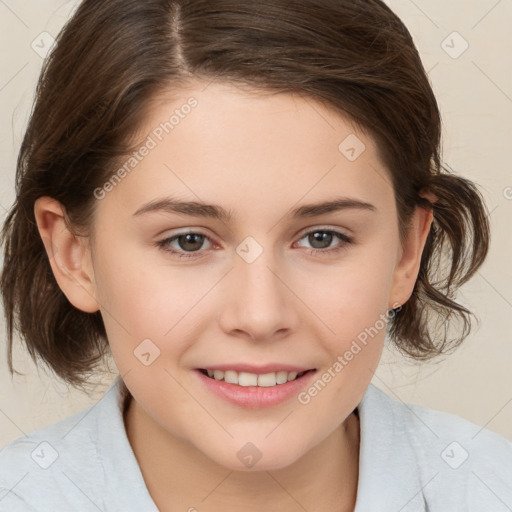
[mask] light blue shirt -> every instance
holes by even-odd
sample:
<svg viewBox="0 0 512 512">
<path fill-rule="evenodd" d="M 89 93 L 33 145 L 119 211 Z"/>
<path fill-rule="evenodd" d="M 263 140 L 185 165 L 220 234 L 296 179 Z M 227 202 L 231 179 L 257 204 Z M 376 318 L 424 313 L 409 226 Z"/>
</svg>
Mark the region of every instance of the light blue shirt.
<svg viewBox="0 0 512 512">
<path fill-rule="evenodd" d="M 512 443 L 503 437 L 453 415 L 399 402 L 370 384 L 358 408 L 360 423 L 360 460 L 356 512 L 510 512 L 512 508 Z M 148 491 L 125 431 L 122 409 L 126 388 L 119 375 L 101 399 L 95 404 L 68 418 L 13 441 L 0 452 L 0 512 L 131 512 L 159 512 Z"/>
</svg>

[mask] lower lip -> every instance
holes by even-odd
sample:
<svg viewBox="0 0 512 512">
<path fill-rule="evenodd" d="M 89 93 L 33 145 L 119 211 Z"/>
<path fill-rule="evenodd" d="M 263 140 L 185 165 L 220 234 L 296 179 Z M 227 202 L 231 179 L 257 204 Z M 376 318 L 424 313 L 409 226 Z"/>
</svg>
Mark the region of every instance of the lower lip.
<svg viewBox="0 0 512 512">
<path fill-rule="evenodd" d="M 277 405 L 282 403 L 299 394 L 299 392 L 309 384 L 316 371 L 309 371 L 299 378 L 283 384 L 279 384 L 271 387 L 247 386 L 247 387 L 216 380 L 205 375 L 197 368 L 195 372 L 207 388 L 218 396 L 238 406 L 253 409 L 257 409 Z"/>
</svg>

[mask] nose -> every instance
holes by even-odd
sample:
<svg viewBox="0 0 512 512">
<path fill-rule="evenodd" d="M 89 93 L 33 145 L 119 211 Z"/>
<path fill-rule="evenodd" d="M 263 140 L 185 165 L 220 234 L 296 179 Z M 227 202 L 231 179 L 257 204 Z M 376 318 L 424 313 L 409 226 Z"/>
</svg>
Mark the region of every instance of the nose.
<svg viewBox="0 0 512 512">
<path fill-rule="evenodd" d="M 286 272 L 277 264 L 270 251 L 265 251 L 254 261 L 250 263 L 237 256 L 235 260 L 235 267 L 229 274 L 223 291 L 225 295 L 219 321 L 224 332 L 257 341 L 273 340 L 284 337 L 297 329 L 300 303 L 288 281 Z"/>
</svg>

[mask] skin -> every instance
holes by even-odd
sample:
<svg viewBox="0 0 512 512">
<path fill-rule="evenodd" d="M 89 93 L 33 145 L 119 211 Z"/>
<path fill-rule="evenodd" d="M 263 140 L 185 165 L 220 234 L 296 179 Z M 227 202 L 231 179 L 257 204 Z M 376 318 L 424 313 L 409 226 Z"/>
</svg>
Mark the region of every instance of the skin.
<svg viewBox="0 0 512 512">
<path fill-rule="evenodd" d="M 279 362 L 314 368 L 321 376 L 366 328 L 374 326 L 383 313 L 409 300 L 417 276 L 422 252 L 432 220 L 431 212 L 417 207 L 405 243 L 400 242 L 394 192 L 373 140 L 345 118 L 311 99 L 289 94 L 272 95 L 240 89 L 233 85 L 192 83 L 189 88 L 154 102 L 139 133 L 141 141 L 193 95 L 199 104 L 115 187 L 97 202 L 92 238 L 74 237 L 64 221 L 62 205 L 47 196 L 37 199 L 34 212 L 42 238 L 46 240 L 54 276 L 71 303 L 85 312 L 101 311 L 114 360 L 133 397 L 125 417 L 126 430 L 149 491 L 160 510 L 294 510 L 354 510 L 358 477 L 359 423 L 354 411 L 368 386 L 381 356 L 386 329 L 382 329 L 307 405 L 294 398 L 281 405 L 255 410 L 240 408 L 212 394 L 195 376 L 194 368 L 241 362 L 257 364 Z M 218 204 L 234 215 L 230 221 L 159 211 L 133 216 L 144 204 L 171 195 L 180 199 Z M 376 210 L 350 208 L 296 220 L 286 215 L 295 207 L 340 198 L 352 198 L 372 204 Z M 195 254 L 183 237 L 166 246 L 194 257 L 180 258 L 154 244 L 187 230 L 207 235 Z M 337 147 L 351 133 L 367 146 L 355 161 L 349 161 Z M 133 352 L 144 339 L 150 339 L 161 353 L 149 366 L 143 365 Z M 264 250 L 251 264 L 238 255 L 235 249 L 250 235 Z M 252 468 L 245 467 L 236 453 L 250 441 L 263 456 Z M 339 231 L 353 240 L 348 243 L 334 236 L 318 243 L 307 232 Z"/>
</svg>

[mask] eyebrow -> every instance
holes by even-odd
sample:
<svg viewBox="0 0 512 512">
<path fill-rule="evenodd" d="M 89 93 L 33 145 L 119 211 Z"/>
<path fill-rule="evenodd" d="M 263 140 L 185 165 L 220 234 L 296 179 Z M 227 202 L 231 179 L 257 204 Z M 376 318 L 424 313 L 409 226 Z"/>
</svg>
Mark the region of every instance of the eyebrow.
<svg viewBox="0 0 512 512">
<path fill-rule="evenodd" d="M 142 206 L 132 215 L 137 216 L 153 212 L 164 213 L 175 213 L 215 219 L 228 223 L 233 221 L 235 216 L 231 210 L 226 210 L 218 205 L 205 203 L 198 201 L 183 201 L 171 197 L 151 201 Z M 378 210 L 373 204 L 356 199 L 342 197 L 323 202 L 303 205 L 294 209 L 286 215 L 289 217 L 296 218 L 312 217 L 343 210 L 353 209 L 374 212 Z"/>
</svg>

